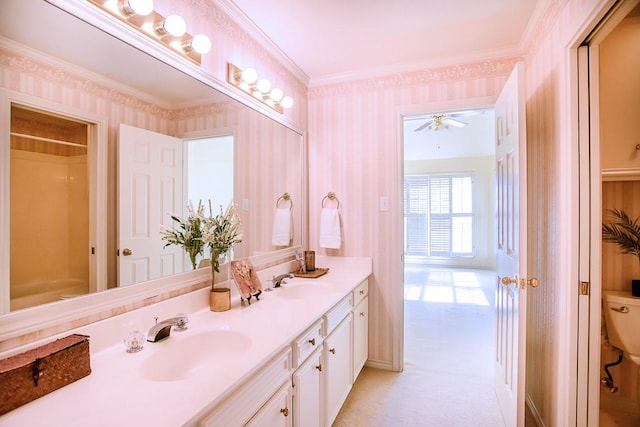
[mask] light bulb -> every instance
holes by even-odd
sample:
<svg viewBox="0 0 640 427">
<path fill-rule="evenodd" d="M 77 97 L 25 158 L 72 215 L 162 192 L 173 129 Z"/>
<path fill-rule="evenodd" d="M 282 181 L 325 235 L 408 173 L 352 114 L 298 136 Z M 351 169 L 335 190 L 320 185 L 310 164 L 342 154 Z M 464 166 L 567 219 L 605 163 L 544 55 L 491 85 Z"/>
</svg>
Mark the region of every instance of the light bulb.
<svg viewBox="0 0 640 427">
<path fill-rule="evenodd" d="M 108 0 L 103 3 L 103 7 L 112 12 L 117 14 L 120 13 L 119 9 L 119 5 L 117 0 Z"/>
<path fill-rule="evenodd" d="M 270 95 L 269 95 L 271 99 L 277 103 L 281 101 L 284 95 L 283 94 L 282 90 L 279 89 L 279 88 L 275 88 L 271 90 Z"/>
<path fill-rule="evenodd" d="M 163 28 L 166 32 L 175 37 L 180 37 L 186 33 L 186 23 L 184 19 L 178 15 L 173 14 L 166 17 L 162 25 Z"/>
<path fill-rule="evenodd" d="M 248 84 L 252 84 L 256 82 L 257 78 L 257 71 L 251 68 L 246 68 L 248 69 L 243 70 L 241 74 L 241 77 L 244 82 Z"/>
<path fill-rule="evenodd" d="M 268 93 L 269 92 L 271 88 L 271 84 L 268 80 L 263 78 L 258 81 L 256 85 L 256 89 L 260 92 L 264 94 Z"/>
<path fill-rule="evenodd" d="M 294 102 L 292 98 L 288 96 L 286 96 L 281 100 L 280 105 L 284 108 L 290 108 L 292 107 Z"/>
<path fill-rule="evenodd" d="M 150 14 L 153 10 L 153 0 L 123 0 L 123 9 L 129 14 L 134 14 L 142 16 L 146 16 Z"/>
<path fill-rule="evenodd" d="M 205 54 L 209 52 L 211 48 L 211 41 L 206 35 L 202 34 L 197 34 L 199 35 L 194 36 L 190 43 L 193 50 L 200 54 Z"/>
</svg>

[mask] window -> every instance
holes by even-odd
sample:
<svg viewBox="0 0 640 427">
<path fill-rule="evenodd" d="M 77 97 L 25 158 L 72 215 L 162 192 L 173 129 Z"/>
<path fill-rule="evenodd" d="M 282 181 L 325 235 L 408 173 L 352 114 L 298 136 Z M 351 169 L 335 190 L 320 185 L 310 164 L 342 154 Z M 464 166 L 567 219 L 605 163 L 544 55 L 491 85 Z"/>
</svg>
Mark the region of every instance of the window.
<svg viewBox="0 0 640 427">
<path fill-rule="evenodd" d="M 432 174 L 428 175 L 405 175 L 404 191 L 405 231 L 405 253 L 410 256 L 441 257 L 453 258 L 473 256 L 473 176 L 469 174 Z"/>
</svg>

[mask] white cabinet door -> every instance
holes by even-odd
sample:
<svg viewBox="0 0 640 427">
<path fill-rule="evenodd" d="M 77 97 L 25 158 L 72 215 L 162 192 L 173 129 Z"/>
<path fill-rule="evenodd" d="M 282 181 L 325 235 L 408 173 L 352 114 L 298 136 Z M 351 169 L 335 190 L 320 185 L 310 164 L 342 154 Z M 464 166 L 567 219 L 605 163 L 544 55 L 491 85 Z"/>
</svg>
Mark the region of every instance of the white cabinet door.
<svg viewBox="0 0 640 427">
<path fill-rule="evenodd" d="M 269 400 L 251 419 L 246 425 L 248 427 L 292 427 L 292 389 L 290 383 L 286 381 Z"/>
<path fill-rule="evenodd" d="M 351 337 L 352 319 L 353 315 L 350 312 L 347 317 L 341 322 L 325 340 L 323 351 L 323 356 L 325 372 L 323 376 L 324 399 L 324 426 L 331 426 L 351 389 L 352 379 L 352 341 Z"/>
<path fill-rule="evenodd" d="M 353 310 L 353 370 L 352 368 L 353 375 L 352 382 L 356 382 L 355 381 L 365 363 L 368 357 L 368 322 L 369 318 L 368 311 L 368 297 L 364 297 Z"/>
<path fill-rule="evenodd" d="M 293 375 L 294 394 L 293 399 L 293 420 L 294 426 L 309 427 L 319 427 L 321 414 L 320 409 L 321 385 L 321 376 L 324 374 L 321 362 L 321 350 L 319 347 L 296 371 Z"/>
</svg>

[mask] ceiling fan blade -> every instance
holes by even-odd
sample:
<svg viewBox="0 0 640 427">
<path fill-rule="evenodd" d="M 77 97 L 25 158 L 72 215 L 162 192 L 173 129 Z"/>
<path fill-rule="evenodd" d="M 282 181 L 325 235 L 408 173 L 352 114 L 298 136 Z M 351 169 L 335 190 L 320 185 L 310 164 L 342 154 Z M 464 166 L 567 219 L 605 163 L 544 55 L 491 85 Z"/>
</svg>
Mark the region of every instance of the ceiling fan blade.
<svg viewBox="0 0 640 427">
<path fill-rule="evenodd" d="M 421 131 L 429 126 L 433 123 L 433 120 L 429 120 L 419 127 L 415 129 L 415 132 Z"/>
<path fill-rule="evenodd" d="M 467 125 L 467 123 L 448 117 L 443 119 L 443 122 L 448 125 L 456 127 L 461 128 Z"/>
</svg>

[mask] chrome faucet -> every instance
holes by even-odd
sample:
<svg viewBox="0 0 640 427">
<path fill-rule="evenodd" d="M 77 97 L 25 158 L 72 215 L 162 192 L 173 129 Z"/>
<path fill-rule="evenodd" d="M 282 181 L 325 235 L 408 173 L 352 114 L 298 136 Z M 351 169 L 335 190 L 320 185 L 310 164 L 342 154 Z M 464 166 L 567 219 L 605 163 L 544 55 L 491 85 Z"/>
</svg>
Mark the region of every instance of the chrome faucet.
<svg viewBox="0 0 640 427">
<path fill-rule="evenodd" d="M 159 322 L 157 317 L 155 318 L 156 324 L 151 327 L 147 335 L 147 341 L 153 343 L 158 342 L 169 337 L 171 330 L 175 325 L 175 330 L 180 331 L 187 329 L 186 325 L 188 322 L 187 316 L 177 316 Z"/>
<path fill-rule="evenodd" d="M 272 280 L 273 286 L 273 287 L 277 288 L 281 286 L 282 284 L 286 284 L 286 280 L 285 282 L 284 279 L 289 278 L 293 278 L 293 275 L 289 273 L 285 273 L 287 274 L 282 274 L 278 276 L 273 276 Z"/>
</svg>

